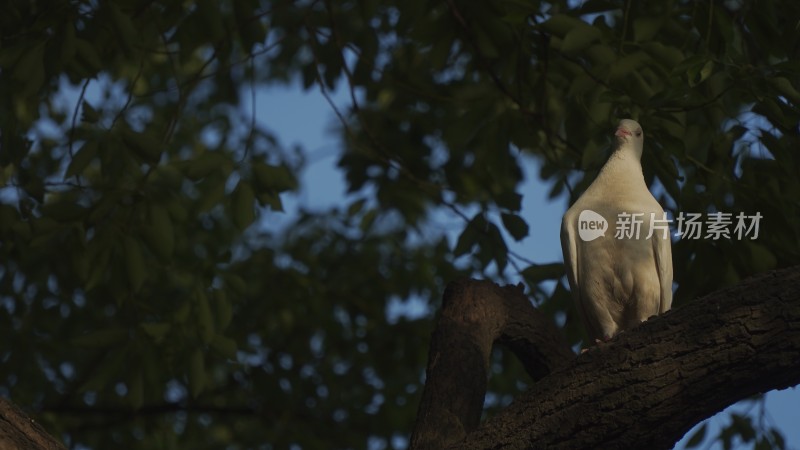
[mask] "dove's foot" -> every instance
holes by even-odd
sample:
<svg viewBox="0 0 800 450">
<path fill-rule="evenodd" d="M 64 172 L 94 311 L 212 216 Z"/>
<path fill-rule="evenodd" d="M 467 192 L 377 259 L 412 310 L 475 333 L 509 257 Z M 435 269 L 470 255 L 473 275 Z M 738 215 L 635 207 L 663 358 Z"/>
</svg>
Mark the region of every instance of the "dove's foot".
<svg viewBox="0 0 800 450">
<path fill-rule="evenodd" d="M 611 336 L 604 336 L 603 339 L 599 339 L 595 338 L 594 343 L 595 341 L 595 346 L 598 346 L 611 340 Z M 581 354 L 585 353 L 590 349 L 588 348 L 583 348 L 585 349 L 581 349 Z"/>
<path fill-rule="evenodd" d="M 611 340 L 612 338 L 613 337 L 607 335 L 600 339 L 595 338 L 595 344 L 598 345 L 605 343 Z"/>
</svg>

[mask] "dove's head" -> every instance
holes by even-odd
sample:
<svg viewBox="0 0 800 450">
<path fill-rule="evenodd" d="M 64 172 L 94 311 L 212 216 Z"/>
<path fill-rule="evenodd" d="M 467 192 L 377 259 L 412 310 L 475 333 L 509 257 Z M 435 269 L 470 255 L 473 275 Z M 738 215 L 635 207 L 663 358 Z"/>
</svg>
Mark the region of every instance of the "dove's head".
<svg viewBox="0 0 800 450">
<path fill-rule="evenodd" d="M 622 119 L 619 123 L 615 133 L 617 140 L 618 147 L 626 146 L 633 149 L 638 156 L 641 157 L 643 146 L 644 134 L 642 128 L 639 123 L 631 119 Z"/>
</svg>

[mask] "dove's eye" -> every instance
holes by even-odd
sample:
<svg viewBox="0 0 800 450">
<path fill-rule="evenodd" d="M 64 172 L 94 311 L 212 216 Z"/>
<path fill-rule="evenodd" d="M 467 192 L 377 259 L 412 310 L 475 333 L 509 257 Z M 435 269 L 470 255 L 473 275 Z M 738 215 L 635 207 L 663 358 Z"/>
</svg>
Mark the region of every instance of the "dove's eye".
<svg viewBox="0 0 800 450">
<path fill-rule="evenodd" d="M 636 138 L 637 137 L 640 137 L 642 135 L 642 131 L 641 130 L 637 130 L 635 133 Z"/>
</svg>

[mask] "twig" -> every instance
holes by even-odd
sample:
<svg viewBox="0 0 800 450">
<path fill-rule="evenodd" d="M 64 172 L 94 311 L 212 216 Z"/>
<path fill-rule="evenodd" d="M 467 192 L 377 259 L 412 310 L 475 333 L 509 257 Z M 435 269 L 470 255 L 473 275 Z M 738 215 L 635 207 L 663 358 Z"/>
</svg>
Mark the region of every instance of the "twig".
<svg viewBox="0 0 800 450">
<path fill-rule="evenodd" d="M 542 118 L 541 114 L 532 111 L 519 99 L 512 93 L 508 89 L 496 73 L 491 69 L 490 65 L 486 59 L 481 53 L 473 35 L 466 21 L 460 11 L 455 4 L 453 0 L 446 0 L 451 13 L 462 28 L 466 36 L 468 42 L 473 49 L 477 59 L 478 64 L 488 75 L 497 89 L 505 96 L 511 100 L 517 106 L 521 113 L 527 116 L 531 116 L 541 122 Z"/>
<path fill-rule="evenodd" d="M 79 110 L 83 102 L 87 88 L 92 79 L 88 77 L 84 82 L 78 99 L 77 99 L 72 118 L 68 141 L 68 152 L 71 158 L 74 157 L 73 151 L 74 135 L 76 125 L 77 117 Z"/>
<path fill-rule="evenodd" d="M 620 38 L 620 42 L 618 52 L 618 54 L 622 55 L 623 47 L 625 42 L 627 31 L 630 12 L 631 4 L 631 0 L 627 0 L 623 19 L 622 34 Z"/>
<path fill-rule="evenodd" d="M 251 113 L 250 128 L 245 145 L 244 153 L 240 161 L 243 162 L 247 157 L 253 144 L 256 125 L 256 101 L 255 78 L 254 58 L 250 58 L 249 62 L 251 74 L 250 75 L 250 86 L 251 108 Z"/>
<path fill-rule="evenodd" d="M 132 101 L 133 95 L 133 91 L 136 84 L 140 78 L 143 72 L 144 66 L 144 62 L 143 58 L 140 62 L 139 70 L 136 75 L 132 81 L 130 87 L 126 101 L 122 108 L 118 111 L 111 124 L 110 128 L 113 128 L 117 122 L 129 107 Z"/>
</svg>

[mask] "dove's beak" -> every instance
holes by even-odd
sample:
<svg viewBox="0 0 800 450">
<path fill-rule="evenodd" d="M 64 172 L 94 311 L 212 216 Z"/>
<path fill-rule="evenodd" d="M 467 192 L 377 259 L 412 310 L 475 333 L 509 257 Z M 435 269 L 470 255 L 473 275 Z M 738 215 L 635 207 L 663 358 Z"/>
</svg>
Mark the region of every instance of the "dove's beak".
<svg viewBox="0 0 800 450">
<path fill-rule="evenodd" d="M 616 136 L 620 137 L 631 136 L 631 132 L 627 130 L 622 127 L 618 127 L 615 133 Z"/>
</svg>

